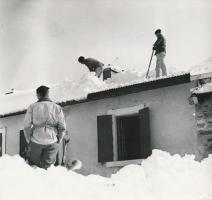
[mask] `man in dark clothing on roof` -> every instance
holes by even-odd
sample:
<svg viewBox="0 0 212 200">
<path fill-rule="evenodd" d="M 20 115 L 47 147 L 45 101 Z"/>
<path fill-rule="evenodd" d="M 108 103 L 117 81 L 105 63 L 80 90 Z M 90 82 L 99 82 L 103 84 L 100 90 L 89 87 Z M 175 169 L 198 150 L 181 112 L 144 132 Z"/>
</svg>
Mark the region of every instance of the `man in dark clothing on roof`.
<svg viewBox="0 0 212 200">
<path fill-rule="evenodd" d="M 97 60 L 92 58 L 86 58 L 86 59 L 82 56 L 81 55 L 78 59 L 79 63 L 83 64 L 87 66 L 90 72 L 95 72 L 95 75 L 99 78 L 101 76 L 103 69 L 104 64 Z"/>
<path fill-rule="evenodd" d="M 162 71 L 162 75 L 165 76 L 167 75 L 166 64 L 165 66 L 164 60 L 166 53 L 166 42 L 164 37 L 161 33 L 161 30 L 159 29 L 155 31 L 155 36 L 156 34 L 157 39 L 153 46 L 153 50 L 155 50 L 155 54 L 157 59 L 156 62 L 156 77 L 159 77 L 160 75 L 160 68 Z"/>
</svg>

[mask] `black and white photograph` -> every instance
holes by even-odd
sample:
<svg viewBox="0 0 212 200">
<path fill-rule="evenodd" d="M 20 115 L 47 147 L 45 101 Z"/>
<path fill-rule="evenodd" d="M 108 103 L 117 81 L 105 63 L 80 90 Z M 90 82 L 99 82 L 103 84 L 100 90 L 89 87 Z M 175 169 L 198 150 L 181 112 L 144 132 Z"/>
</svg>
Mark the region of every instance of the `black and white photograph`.
<svg viewBox="0 0 212 200">
<path fill-rule="evenodd" d="M 212 0 L 0 0 L 0 173 L 0 200 L 201 200 L 212 200 Z"/>
</svg>

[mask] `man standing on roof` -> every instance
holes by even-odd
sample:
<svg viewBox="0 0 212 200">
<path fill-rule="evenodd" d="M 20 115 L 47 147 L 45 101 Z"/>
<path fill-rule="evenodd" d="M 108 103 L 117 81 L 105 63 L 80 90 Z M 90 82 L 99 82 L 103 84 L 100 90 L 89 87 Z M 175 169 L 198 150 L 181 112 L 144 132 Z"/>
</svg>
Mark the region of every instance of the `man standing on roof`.
<svg viewBox="0 0 212 200">
<path fill-rule="evenodd" d="M 78 62 L 87 66 L 90 72 L 95 72 L 95 75 L 99 78 L 101 76 L 103 69 L 104 64 L 97 60 L 92 58 L 86 58 L 86 59 L 82 56 L 81 55 L 78 59 Z"/>
<path fill-rule="evenodd" d="M 165 66 L 164 60 L 166 53 L 166 42 L 164 37 L 161 33 L 161 29 L 157 29 L 155 32 L 155 34 L 157 38 L 157 39 L 153 46 L 153 50 L 155 50 L 155 55 L 157 59 L 156 62 L 156 77 L 159 77 L 160 75 L 160 68 L 162 71 L 162 75 L 165 76 L 167 75 L 166 64 Z"/>
<path fill-rule="evenodd" d="M 24 129 L 26 140 L 29 144 L 28 146 L 27 159 L 30 165 L 35 165 L 42 168 L 47 169 L 50 165 L 54 164 L 56 160 L 56 156 L 59 149 L 59 145 L 65 135 L 66 127 L 64 115 L 61 107 L 55 103 L 50 100 L 49 95 L 49 88 L 45 86 L 41 86 L 36 89 L 38 101 L 30 105 L 25 116 L 24 123 Z"/>
</svg>

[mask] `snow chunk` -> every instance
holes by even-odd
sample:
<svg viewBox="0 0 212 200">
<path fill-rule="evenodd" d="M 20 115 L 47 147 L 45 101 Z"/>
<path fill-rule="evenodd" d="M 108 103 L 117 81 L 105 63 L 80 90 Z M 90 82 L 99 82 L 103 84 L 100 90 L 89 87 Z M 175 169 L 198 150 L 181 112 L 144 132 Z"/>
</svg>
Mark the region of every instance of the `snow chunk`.
<svg viewBox="0 0 212 200">
<path fill-rule="evenodd" d="M 141 200 L 139 199 L 148 200 L 173 200 L 177 199 L 184 200 L 207 200 L 212 198 L 211 188 L 212 180 L 212 155 L 200 162 L 195 161 L 193 155 L 186 155 L 182 157 L 176 154 L 172 156 L 169 153 L 158 150 L 153 150 L 153 154 L 139 165 L 130 165 L 123 168 L 109 178 L 107 178 L 97 175 L 84 176 L 75 172 L 69 171 L 62 167 L 50 167 L 47 171 L 39 168 L 34 169 L 27 165 L 23 159 L 17 155 L 13 156 L 4 155 L 0 160 L 0 177 L 2 181 L 0 182 L 1 191 L 0 198 L 9 200 L 16 199 L 30 199 L 34 200 L 39 199 L 54 200 L 58 199 L 62 200 L 77 199 L 88 199 L 115 200 L 119 199 L 128 200 Z"/>
</svg>

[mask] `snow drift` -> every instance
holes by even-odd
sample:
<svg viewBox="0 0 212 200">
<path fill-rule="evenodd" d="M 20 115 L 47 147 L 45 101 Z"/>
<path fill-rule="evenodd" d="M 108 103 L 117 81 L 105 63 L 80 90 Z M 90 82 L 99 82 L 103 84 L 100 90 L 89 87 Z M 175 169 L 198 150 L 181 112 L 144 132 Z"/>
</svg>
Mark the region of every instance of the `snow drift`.
<svg viewBox="0 0 212 200">
<path fill-rule="evenodd" d="M 120 199 L 125 200 L 134 200 L 138 199 L 149 200 L 171 200 L 175 199 L 186 200 L 207 200 L 212 199 L 212 192 L 211 188 L 212 182 L 212 156 L 200 162 L 195 161 L 193 155 L 186 155 L 183 157 L 176 155 L 172 156 L 168 153 L 158 150 L 154 150 L 152 156 L 143 161 L 142 165 L 130 165 L 123 168 L 109 178 L 95 175 L 84 176 L 61 167 L 50 167 L 47 171 L 38 168 L 36 169 L 29 167 L 22 158 L 17 155 L 13 156 L 4 155 L 0 160 L 0 177 L 1 181 L 0 185 L 1 189 L 0 198 L 9 200 L 18 199 L 28 199 L 33 200 L 37 199 L 54 200 L 84 199 L 115 200 Z"/>
</svg>

